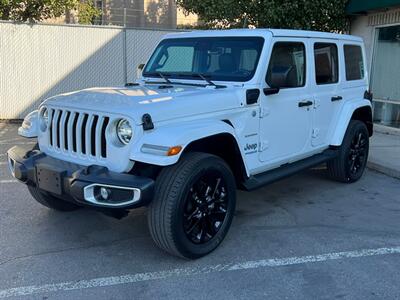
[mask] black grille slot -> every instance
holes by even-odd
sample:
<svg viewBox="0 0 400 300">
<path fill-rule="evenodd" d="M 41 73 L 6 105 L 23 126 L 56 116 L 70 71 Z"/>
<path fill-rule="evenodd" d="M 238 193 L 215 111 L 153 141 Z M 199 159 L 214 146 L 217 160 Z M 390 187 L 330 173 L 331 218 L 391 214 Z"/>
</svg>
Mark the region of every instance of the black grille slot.
<svg viewBox="0 0 400 300">
<path fill-rule="evenodd" d="M 77 152 L 77 143 L 76 130 L 78 118 L 79 114 L 78 113 L 74 113 L 74 117 L 72 127 L 72 150 L 73 152 Z"/>
<path fill-rule="evenodd" d="M 56 122 L 56 144 L 59 149 L 60 147 L 60 123 L 62 112 L 63 111 L 59 111 L 58 116 Z"/>
<path fill-rule="evenodd" d="M 48 128 L 49 132 L 49 142 L 52 147 L 53 145 L 53 138 L 52 127 L 53 119 L 55 111 L 51 109 L 50 111 L 49 109 L 49 117 L 48 124 L 49 130 Z"/>
<path fill-rule="evenodd" d="M 86 154 L 86 127 L 88 119 L 88 114 L 84 114 L 81 130 L 81 152 L 84 154 Z"/>
<path fill-rule="evenodd" d="M 109 118 L 107 117 L 105 117 L 104 120 L 101 130 L 101 157 L 105 158 L 106 156 L 107 158 L 106 143 L 106 129 L 109 122 Z"/>
<path fill-rule="evenodd" d="M 96 154 L 96 140 L 97 138 L 96 133 L 96 129 L 99 117 L 96 114 L 93 119 L 91 130 L 91 155 L 95 156 Z"/>
<path fill-rule="evenodd" d="M 72 112 L 68 111 L 67 110 L 66 115 L 64 126 L 64 146 L 66 150 L 69 150 L 68 139 L 68 124 L 71 113 Z"/>
</svg>

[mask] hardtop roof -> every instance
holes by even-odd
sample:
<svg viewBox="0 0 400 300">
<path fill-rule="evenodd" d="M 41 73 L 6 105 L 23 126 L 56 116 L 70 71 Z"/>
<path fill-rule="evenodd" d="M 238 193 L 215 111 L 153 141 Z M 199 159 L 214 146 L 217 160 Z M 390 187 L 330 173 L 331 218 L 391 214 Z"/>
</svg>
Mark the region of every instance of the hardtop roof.
<svg viewBox="0 0 400 300">
<path fill-rule="evenodd" d="M 329 39 L 340 40 L 344 40 L 356 42 L 362 42 L 362 38 L 353 35 L 341 34 L 317 31 L 296 30 L 286 29 L 272 29 L 267 28 L 263 29 L 238 29 L 216 30 L 197 30 L 188 32 L 172 33 L 167 34 L 164 38 L 185 38 L 208 37 L 220 37 L 227 36 L 225 37 L 238 36 L 256 36 L 265 37 L 269 36 L 280 37 L 293 37 L 312 38 Z"/>
</svg>

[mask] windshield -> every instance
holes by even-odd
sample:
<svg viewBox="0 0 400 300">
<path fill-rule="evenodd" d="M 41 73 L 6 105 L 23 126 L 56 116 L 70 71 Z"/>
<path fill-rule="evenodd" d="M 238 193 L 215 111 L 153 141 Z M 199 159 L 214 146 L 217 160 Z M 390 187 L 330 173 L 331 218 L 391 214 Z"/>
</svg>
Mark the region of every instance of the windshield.
<svg viewBox="0 0 400 300">
<path fill-rule="evenodd" d="M 235 81 L 242 82 L 250 80 L 254 76 L 262 48 L 264 39 L 260 37 L 205 37 L 203 38 L 189 38 L 167 39 L 163 40 L 157 47 L 146 66 L 143 73 L 143 77 L 160 77 L 164 76 L 170 78 L 199 79 L 199 75 L 207 78 L 211 80 L 222 81 Z"/>
</svg>

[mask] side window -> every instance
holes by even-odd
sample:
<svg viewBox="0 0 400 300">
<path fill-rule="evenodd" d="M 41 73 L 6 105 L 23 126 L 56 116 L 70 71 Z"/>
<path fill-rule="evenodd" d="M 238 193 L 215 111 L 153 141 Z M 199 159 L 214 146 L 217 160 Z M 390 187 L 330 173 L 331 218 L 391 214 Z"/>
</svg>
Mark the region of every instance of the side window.
<svg viewBox="0 0 400 300">
<path fill-rule="evenodd" d="M 338 82 L 338 52 L 336 44 L 330 43 L 315 43 L 314 46 L 315 73 L 316 79 L 316 83 L 320 85 L 321 84 L 329 84 Z"/>
<path fill-rule="evenodd" d="M 364 76 L 364 69 L 362 53 L 361 47 L 356 45 L 344 45 L 344 53 L 345 63 L 346 79 L 347 81 L 356 80 L 362 79 Z"/>
<path fill-rule="evenodd" d="M 276 42 L 273 48 L 267 72 L 266 79 L 267 84 L 271 87 L 288 88 L 300 87 L 305 86 L 306 70 L 305 47 L 303 43 L 291 42 Z"/>
</svg>

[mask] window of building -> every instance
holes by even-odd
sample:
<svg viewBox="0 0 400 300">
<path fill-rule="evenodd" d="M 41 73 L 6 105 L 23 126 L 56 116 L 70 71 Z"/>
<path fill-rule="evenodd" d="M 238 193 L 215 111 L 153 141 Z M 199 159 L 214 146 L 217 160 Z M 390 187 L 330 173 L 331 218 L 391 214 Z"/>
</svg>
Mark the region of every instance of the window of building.
<svg viewBox="0 0 400 300">
<path fill-rule="evenodd" d="M 358 80 L 363 78 L 364 76 L 364 69 L 362 53 L 361 47 L 356 45 L 344 45 L 345 70 L 346 72 L 346 80 L 350 81 L 353 80 Z"/>
<path fill-rule="evenodd" d="M 320 85 L 321 84 L 329 84 L 338 82 L 338 53 L 336 44 L 330 43 L 315 43 L 314 46 L 315 73 L 316 77 L 316 83 Z"/>
<path fill-rule="evenodd" d="M 399 82 L 400 74 L 400 25 L 396 25 L 394 26 L 382 27 L 377 29 L 375 43 L 373 51 L 374 55 L 372 68 L 371 81 L 372 90 L 374 98 L 374 121 L 383 125 L 400 128 L 400 86 Z"/>
<path fill-rule="evenodd" d="M 270 60 L 266 77 L 266 82 L 270 87 L 289 88 L 300 87 L 305 85 L 306 72 L 305 47 L 303 43 L 291 42 L 276 42 L 273 48 Z"/>
</svg>

